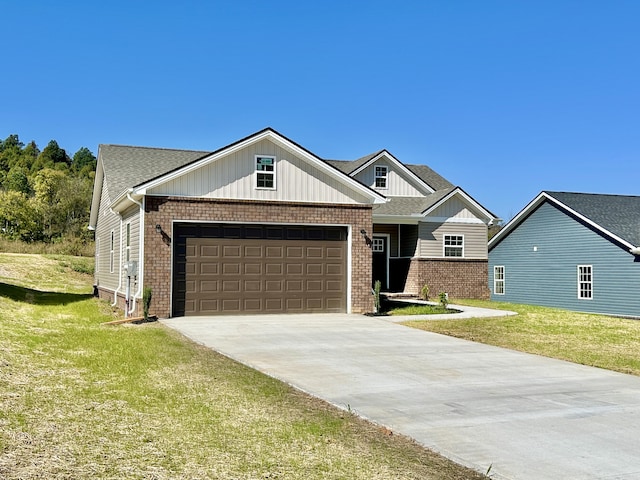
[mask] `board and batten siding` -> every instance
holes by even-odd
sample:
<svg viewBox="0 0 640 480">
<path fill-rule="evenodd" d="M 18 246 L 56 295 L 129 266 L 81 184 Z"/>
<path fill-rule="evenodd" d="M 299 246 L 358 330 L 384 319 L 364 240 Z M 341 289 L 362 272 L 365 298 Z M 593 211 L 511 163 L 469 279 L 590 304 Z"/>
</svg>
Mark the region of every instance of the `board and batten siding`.
<svg viewBox="0 0 640 480">
<path fill-rule="evenodd" d="M 138 262 L 138 269 L 142 268 L 139 262 L 140 221 L 140 210 L 139 206 L 135 205 L 130 207 L 122 213 L 122 226 L 123 230 L 121 251 L 119 253 L 121 257 L 121 265 L 124 267 L 127 261 L 126 256 L 126 232 L 127 224 L 130 224 L 130 236 L 129 261 L 134 261 Z M 123 268 L 121 268 L 120 274 L 122 278 L 122 286 L 126 285 L 127 276 Z M 133 295 L 136 291 L 133 287 L 137 287 L 137 282 L 132 282 L 132 290 L 131 294 Z"/>
<path fill-rule="evenodd" d="M 150 190 L 149 195 L 166 195 L 194 197 L 278 201 L 355 204 L 368 202 L 364 197 L 357 194 L 350 188 L 308 162 L 298 158 L 294 154 L 269 140 L 265 139 L 241 150 L 203 166 L 203 167 L 160 185 Z M 256 164 L 255 155 L 276 156 L 276 189 L 256 189 L 255 178 Z"/>
<path fill-rule="evenodd" d="M 489 254 L 489 284 L 492 300 L 547 306 L 577 311 L 623 315 L 640 316 L 640 262 L 635 262 L 633 255 L 549 203 L 544 203 L 494 247 Z M 591 265 L 593 278 L 593 299 L 578 299 L 577 265 Z M 505 266 L 505 295 L 494 294 L 494 266 Z"/>
<path fill-rule="evenodd" d="M 487 226 L 482 223 L 463 223 L 447 222 L 443 223 L 421 222 L 419 225 L 419 237 L 417 249 L 417 256 L 424 258 L 444 258 L 444 235 L 464 235 L 464 259 L 481 259 L 486 260 L 488 255 L 487 250 Z"/>
<path fill-rule="evenodd" d="M 354 176 L 355 179 L 386 196 L 393 196 L 418 197 L 424 195 L 424 191 L 417 188 L 414 180 L 408 178 L 405 172 L 401 171 L 396 165 L 381 159 L 368 166 L 368 167 Z M 386 166 L 388 170 L 387 179 L 387 188 L 375 188 L 375 166 Z"/>
</svg>

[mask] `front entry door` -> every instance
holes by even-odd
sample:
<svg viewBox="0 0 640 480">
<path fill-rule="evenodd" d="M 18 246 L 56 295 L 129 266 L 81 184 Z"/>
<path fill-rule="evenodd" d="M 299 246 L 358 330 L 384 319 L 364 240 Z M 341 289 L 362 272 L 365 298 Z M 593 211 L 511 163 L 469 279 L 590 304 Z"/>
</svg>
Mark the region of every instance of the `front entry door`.
<svg viewBox="0 0 640 480">
<path fill-rule="evenodd" d="M 373 259 L 372 272 L 372 286 L 374 285 L 376 280 L 380 280 L 383 289 L 388 290 L 388 268 L 389 236 L 378 236 L 374 235 L 372 241 L 372 255 Z"/>
</svg>

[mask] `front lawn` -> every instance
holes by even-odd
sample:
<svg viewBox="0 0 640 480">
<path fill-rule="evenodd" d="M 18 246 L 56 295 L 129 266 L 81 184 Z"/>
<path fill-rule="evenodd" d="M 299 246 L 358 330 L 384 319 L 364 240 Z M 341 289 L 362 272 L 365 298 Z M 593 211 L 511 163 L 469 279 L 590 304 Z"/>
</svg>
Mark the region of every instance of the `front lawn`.
<svg viewBox="0 0 640 480">
<path fill-rule="evenodd" d="M 0 479 L 68 479 L 73 478 L 132 479 L 414 479 L 462 480 L 486 478 L 434 453 L 397 434 L 371 424 L 191 342 L 160 324 L 105 326 L 101 324 L 115 318 L 110 306 L 91 297 L 91 277 L 79 272 L 90 271 L 90 264 L 71 258 L 0 254 Z"/>
<path fill-rule="evenodd" d="M 411 321 L 403 323 L 412 327 L 474 341 L 570 361 L 576 363 L 593 366 L 636 375 L 640 375 L 640 321 L 619 318 L 602 315 L 581 313 L 553 308 L 486 301 L 468 300 L 463 301 L 455 299 L 455 303 L 481 307 L 516 311 L 518 315 L 505 317 L 474 319 Z"/>
</svg>

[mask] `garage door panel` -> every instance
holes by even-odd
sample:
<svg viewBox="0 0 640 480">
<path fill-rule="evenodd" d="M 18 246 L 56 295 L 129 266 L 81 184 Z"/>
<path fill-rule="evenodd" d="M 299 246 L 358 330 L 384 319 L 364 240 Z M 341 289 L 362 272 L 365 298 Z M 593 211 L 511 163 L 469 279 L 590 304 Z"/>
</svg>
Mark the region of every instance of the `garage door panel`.
<svg viewBox="0 0 640 480">
<path fill-rule="evenodd" d="M 300 246 L 288 246 L 286 249 L 286 255 L 288 259 L 302 259 L 304 255 L 304 251 L 302 247 Z"/>
<path fill-rule="evenodd" d="M 346 264 L 347 253 L 346 234 L 325 241 L 331 236 L 320 228 L 305 240 L 292 240 L 291 237 L 304 236 L 306 227 L 294 232 L 288 227 L 268 227 L 257 226 L 252 232 L 257 238 L 202 238 L 181 236 L 179 226 L 176 231 L 176 248 L 174 252 L 174 266 L 173 311 L 178 315 L 262 313 L 346 312 L 347 271 Z M 231 229 L 221 226 L 216 228 L 207 228 L 206 232 L 240 234 L 247 231 L 237 227 Z M 182 250 L 186 254 L 178 256 Z"/>
<path fill-rule="evenodd" d="M 249 258 L 253 257 L 257 258 L 261 258 L 263 254 L 262 248 L 263 247 L 258 245 L 256 246 L 250 246 L 250 245 L 244 247 L 244 258 Z"/>
<path fill-rule="evenodd" d="M 265 274 L 268 275 L 277 275 L 279 276 L 283 274 L 283 265 L 280 263 L 267 263 L 265 266 Z"/>
<path fill-rule="evenodd" d="M 223 293 L 237 293 L 241 291 L 240 286 L 240 280 L 223 280 L 222 283 L 222 289 Z"/>
<path fill-rule="evenodd" d="M 241 263 L 223 263 L 222 267 L 222 271 L 223 275 L 239 275 L 241 271 Z"/>
<path fill-rule="evenodd" d="M 219 273 L 219 263 L 215 262 L 217 263 L 200 263 L 200 275 L 218 275 Z"/>
<path fill-rule="evenodd" d="M 200 257 L 203 258 L 219 258 L 219 246 L 215 245 L 200 245 Z"/>
<path fill-rule="evenodd" d="M 326 273 L 328 275 L 344 276 L 344 268 L 342 264 L 328 263 L 326 265 L 325 263 Z"/>
<path fill-rule="evenodd" d="M 258 313 L 262 311 L 263 307 L 263 305 L 261 299 L 254 298 L 250 298 L 248 299 L 244 299 L 243 310 L 246 312 L 254 312 Z"/>
<path fill-rule="evenodd" d="M 225 259 L 234 258 L 240 258 L 241 256 L 241 249 L 240 245 L 224 245 L 223 248 L 223 252 L 222 254 Z"/>
<path fill-rule="evenodd" d="M 323 281 L 321 280 L 306 280 L 306 291 L 311 292 L 322 292 L 323 290 Z"/>
<path fill-rule="evenodd" d="M 287 276 L 292 276 L 296 275 L 299 276 L 303 275 L 304 269 L 304 265 L 300 263 L 295 263 L 291 264 L 287 264 L 286 267 L 286 272 Z"/>
<path fill-rule="evenodd" d="M 269 259 L 280 259 L 284 258 L 284 247 L 280 246 L 267 246 L 265 249 L 265 257 Z"/>
<path fill-rule="evenodd" d="M 265 312 L 279 313 L 284 310 L 283 305 L 283 298 L 268 298 L 264 300 L 265 309 L 264 307 Z"/>
<path fill-rule="evenodd" d="M 244 274 L 247 275 L 261 275 L 262 273 L 262 264 L 260 263 L 245 263 L 244 266 Z"/>
</svg>

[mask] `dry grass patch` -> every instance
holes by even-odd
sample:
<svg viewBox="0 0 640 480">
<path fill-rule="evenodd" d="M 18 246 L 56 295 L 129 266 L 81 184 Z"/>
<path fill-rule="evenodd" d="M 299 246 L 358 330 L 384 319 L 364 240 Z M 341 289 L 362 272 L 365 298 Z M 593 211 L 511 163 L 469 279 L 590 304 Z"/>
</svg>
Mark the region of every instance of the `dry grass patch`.
<svg viewBox="0 0 640 480">
<path fill-rule="evenodd" d="M 132 478 L 147 479 L 470 479 L 485 477 L 448 461 L 399 435 L 391 435 L 382 429 L 191 342 L 159 324 L 129 325 L 110 327 L 100 325 L 113 317 L 108 306 L 86 295 L 91 281 L 85 277 L 84 286 L 61 292 L 47 276 L 76 278 L 68 267 L 59 272 L 60 259 L 14 255 L 11 265 L 4 264 L 12 275 L 19 276 L 19 285 L 10 283 L 6 274 L 0 283 L 0 479 Z M 34 272 L 34 264 L 50 273 Z M 60 280 L 71 286 L 76 280 Z"/>
<path fill-rule="evenodd" d="M 515 316 L 478 319 L 412 321 L 404 323 L 409 326 L 456 337 L 583 364 L 636 375 L 640 375 L 640 321 L 595 314 L 581 313 L 546 307 L 512 304 L 508 303 L 471 300 L 461 301 L 456 300 L 457 303 L 489 308 L 510 310 L 519 313 Z"/>
</svg>

